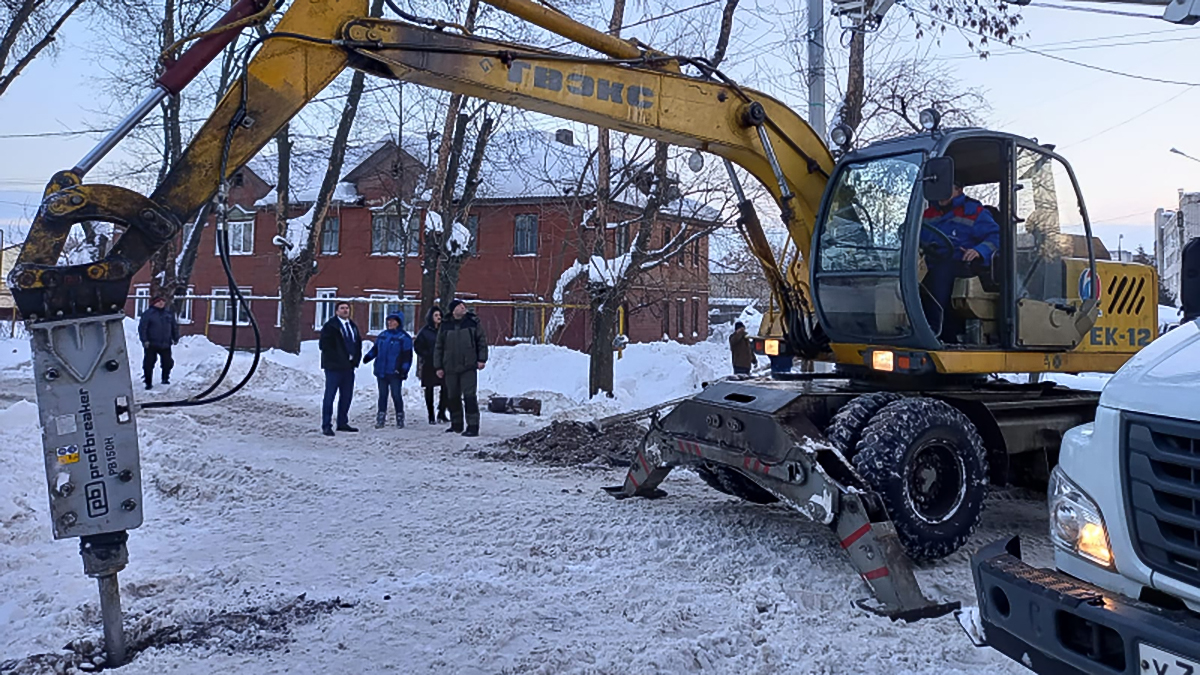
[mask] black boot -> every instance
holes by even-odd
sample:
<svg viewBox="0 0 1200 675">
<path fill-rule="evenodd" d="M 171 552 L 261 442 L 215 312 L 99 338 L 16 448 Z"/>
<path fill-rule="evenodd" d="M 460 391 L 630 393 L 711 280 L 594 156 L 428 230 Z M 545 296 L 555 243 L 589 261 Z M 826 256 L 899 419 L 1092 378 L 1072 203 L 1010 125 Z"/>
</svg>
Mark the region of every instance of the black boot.
<svg viewBox="0 0 1200 675">
<path fill-rule="evenodd" d="M 479 430 L 477 425 L 472 425 L 467 427 L 465 431 L 461 433 L 465 437 L 477 437 L 479 434 Z"/>
</svg>

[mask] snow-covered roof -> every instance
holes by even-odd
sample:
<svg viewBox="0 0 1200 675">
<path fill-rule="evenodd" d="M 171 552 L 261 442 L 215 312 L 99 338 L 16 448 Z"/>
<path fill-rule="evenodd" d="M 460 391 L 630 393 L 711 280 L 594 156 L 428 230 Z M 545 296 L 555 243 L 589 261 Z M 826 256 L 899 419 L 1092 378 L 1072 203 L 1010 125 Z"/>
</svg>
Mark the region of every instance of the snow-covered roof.
<svg viewBox="0 0 1200 675">
<path fill-rule="evenodd" d="M 324 147 L 294 152 L 292 160 L 291 187 L 291 200 L 296 203 L 312 202 L 316 200 L 329 160 L 329 147 Z M 387 145 L 395 142 L 393 136 L 385 135 L 370 142 L 348 143 L 342 169 L 342 180 Z M 273 185 L 277 182 L 277 157 L 271 144 L 249 161 L 246 165 L 267 182 Z M 357 203 L 360 199 L 352 184 L 340 181 L 332 198 L 335 203 Z M 265 196 L 256 202 L 256 206 L 274 205 L 277 200 L 277 194 L 274 188 Z M 415 140 L 411 144 L 406 136 L 405 149 L 411 157 L 418 158 L 422 148 Z"/>
<path fill-rule="evenodd" d="M 578 194 L 594 194 L 596 187 L 596 164 L 592 148 L 577 144 L 569 145 L 556 140 L 556 132 L 521 129 L 496 133 L 490 141 L 481 172 L 481 180 L 478 197 L 488 199 L 544 199 L 568 197 Z M 662 207 L 663 214 L 698 220 L 719 220 L 721 215 L 717 210 L 696 200 L 684 197 Z M 615 201 L 637 208 L 643 207 L 649 197 L 636 188 L 631 187 L 614 196 Z M 614 173 L 637 167 L 635 163 L 615 153 L 612 159 Z"/>
</svg>

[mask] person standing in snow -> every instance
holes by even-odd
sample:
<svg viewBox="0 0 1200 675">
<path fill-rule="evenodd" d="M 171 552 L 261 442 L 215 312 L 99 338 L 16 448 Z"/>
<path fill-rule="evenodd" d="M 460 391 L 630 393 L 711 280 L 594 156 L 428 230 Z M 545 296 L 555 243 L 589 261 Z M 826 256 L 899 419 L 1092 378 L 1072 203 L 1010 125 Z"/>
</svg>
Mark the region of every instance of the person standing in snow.
<svg viewBox="0 0 1200 675">
<path fill-rule="evenodd" d="M 469 312 L 461 300 L 455 299 L 449 305 L 450 319 L 443 322 L 438 333 L 434 354 L 434 364 L 438 376 L 444 378 L 452 426 L 446 432 L 459 432 L 468 437 L 478 436 L 480 419 L 477 397 L 478 371 L 484 369 L 488 356 L 488 347 L 485 334 L 474 313 Z M 464 406 L 466 426 L 464 431 Z"/>
<path fill-rule="evenodd" d="M 146 391 L 152 389 L 154 367 L 157 360 L 161 357 L 162 385 L 170 384 L 170 374 L 174 364 L 172 353 L 172 346 L 178 343 L 180 336 L 178 322 L 173 311 L 167 308 L 167 298 L 159 296 L 152 301 L 151 306 L 144 311 L 140 318 L 138 332 L 144 350 L 143 365 L 144 382 Z"/>
<path fill-rule="evenodd" d="M 743 322 L 739 321 L 735 323 L 734 330 L 729 339 L 734 374 L 750 374 L 755 361 L 752 346 Z"/>
<path fill-rule="evenodd" d="M 322 434 L 333 437 L 332 417 L 335 394 L 338 399 L 336 431 L 355 432 L 359 430 L 349 425 L 348 415 L 353 395 L 355 369 L 360 363 L 362 352 L 362 338 L 357 326 L 350 318 L 350 303 L 340 300 L 336 305 L 334 316 L 321 327 L 319 342 L 321 357 L 321 366 L 325 373 L 326 382 L 322 410 Z"/>
<path fill-rule="evenodd" d="M 379 429 L 385 426 L 386 421 L 388 397 L 390 393 L 396 412 L 396 428 L 405 428 L 405 418 L 402 394 L 402 385 L 408 374 L 412 363 L 413 343 L 409 334 L 403 330 L 403 313 L 397 313 L 387 317 L 385 323 L 388 328 L 377 336 L 371 349 L 363 359 L 364 364 L 375 360 L 374 373 L 378 381 L 379 389 L 378 407 L 375 428 Z"/>
<path fill-rule="evenodd" d="M 448 423 L 444 381 L 437 373 L 434 363 L 434 354 L 439 329 L 442 322 L 442 311 L 438 306 L 432 306 L 428 312 L 426 324 L 419 332 L 414 341 L 414 350 L 419 358 L 418 369 L 424 392 L 429 424 Z M 438 389 L 438 402 L 436 419 L 434 411 L 434 388 Z"/>
</svg>

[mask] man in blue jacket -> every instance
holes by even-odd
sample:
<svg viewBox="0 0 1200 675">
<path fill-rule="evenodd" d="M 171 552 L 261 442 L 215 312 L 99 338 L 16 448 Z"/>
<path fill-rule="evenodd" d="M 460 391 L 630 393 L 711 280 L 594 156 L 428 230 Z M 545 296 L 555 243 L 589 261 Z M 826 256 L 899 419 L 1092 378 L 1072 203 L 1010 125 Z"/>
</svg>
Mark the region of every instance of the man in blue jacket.
<svg viewBox="0 0 1200 675">
<path fill-rule="evenodd" d="M 151 306 L 142 313 L 139 323 L 139 338 L 144 349 L 143 368 L 144 381 L 146 390 L 152 389 L 153 371 L 157 360 L 161 357 L 162 367 L 162 384 L 170 384 L 170 374 L 174 364 L 171 347 L 178 342 L 180 336 L 178 323 L 173 311 L 167 308 L 167 299 L 161 296 L 153 299 Z"/>
<path fill-rule="evenodd" d="M 920 240 L 928 270 L 923 282 L 938 307 L 926 307 L 926 314 L 935 332 L 940 326 L 943 340 L 954 340 L 959 332 L 950 304 L 954 283 L 957 278 L 978 276 L 989 268 L 1000 244 L 1000 226 L 982 203 L 965 195 L 961 184 L 956 182 L 950 199 L 931 205 L 924 211 Z"/>
<path fill-rule="evenodd" d="M 405 419 L 402 392 L 402 385 L 408 374 L 412 363 L 413 345 L 412 338 L 403 328 L 403 313 L 398 313 L 386 317 L 386 329 L 377 336 L 373 346 L 363 359 L 363 363 L 375 362 L 374 371 L 379 387 L 378 407 L 375 428 L 383 428 L 386 422 L 388 397 L 390 393 L 396 412 L 396 428 L 405 428 Z"/>
</svg>

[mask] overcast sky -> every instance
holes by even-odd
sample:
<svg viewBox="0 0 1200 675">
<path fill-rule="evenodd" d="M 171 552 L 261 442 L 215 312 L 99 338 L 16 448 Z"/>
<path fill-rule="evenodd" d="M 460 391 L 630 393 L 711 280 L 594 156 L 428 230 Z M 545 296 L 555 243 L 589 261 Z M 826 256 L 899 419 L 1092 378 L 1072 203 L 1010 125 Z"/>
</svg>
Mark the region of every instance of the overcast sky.
<svg viewBox="0 0 1200 675">
<path fill-rule="evenodd" d="M 1155 208 L 1175 205 L 1178 189 L 1200 190 L 1200 163 L 1169 152 L 1174 146 L 1200 159 L 1200 132 L 1196 112 L 1200 107 L 1200 27 L 1175 26 L 1159 19 L 1113 16 L 1032 6 L 1024 8 L 1025 49 L 996 48 L 986 62 L 972 56 L 963 40 L 951 35 L 930 48 L 934 58 L 953 67 L 958 78 L 983 88 L 991 105 L 990 126 L 1055 144 L 1076 170 L 1096 231 L 1113 250 L 1123 234 L 1123 247 L 1130 250 L 1140 244 L 1153 249 L 1152 219 Z M 55 171 L 73 166 L 100 137 L 96 134 L 67 134 L 103 126 L 103 120 L 87 110 L 101 107 L 105 94 L 94 82 L 100 73 L 93 54 L 83 47 L 88 37 L 87 24 L 68 25 L 58 58 L 37 60 L 0 100 L 0 222 L 24 221 L 35 211 L 42 185 Z M 748 19 L 730 47 L 731 74 L 769 91 L 804 113 L 806 92 L 793 81 L 754 77 L 762 69 L 778 69 L 782 57 L 764 50 L 786 27 L 762 25 Z M 1096 67 L 1149 78 L 1190 83 L 1172 84 L 1102 72 Z M 886 21 L 907 22 L 903 10 L 897 7 Z M 1071 5 L 1075 7 L 1118 8 L 1122 5 Z M 1091 68 L 1056 60 L 1047 55 L 1087 64 Z M 831 25 L 830 40 L 838 40 L 838 31 Z M 93 179 L 103 178 L 103 163 Z"/>
</svg>

